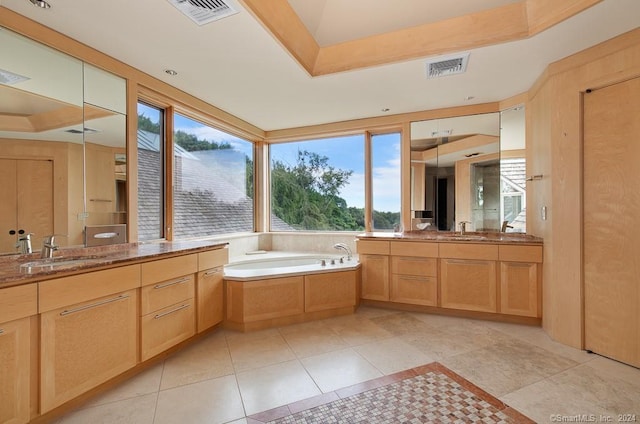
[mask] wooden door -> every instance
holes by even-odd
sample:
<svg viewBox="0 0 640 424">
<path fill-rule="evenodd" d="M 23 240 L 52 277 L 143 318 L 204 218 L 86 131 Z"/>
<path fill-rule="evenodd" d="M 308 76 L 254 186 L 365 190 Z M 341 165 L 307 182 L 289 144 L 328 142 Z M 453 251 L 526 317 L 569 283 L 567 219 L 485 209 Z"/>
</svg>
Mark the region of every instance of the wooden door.
<svg viewBox="0 0 640 424">
<path fill-rule="evenodd" d="M 638 220 L 640 209 L 640 84 L 640 78 L 627 81 L 584 94 L 584 210 L 584 279 L 585 301 L 585 348 L 608 357 L 640 367 L 640 224 Z"/>
<path fill-rule="evenodd" d="M 49 160 L 11 159 L 0 159 L 0 197 L 2 204 L 0 208 L 0 253 L 16 252 L 16 246 L 17 236 L 9 234 L 10 230 L 18 231 L 23 230 L 27 233 L 34 233 L 32 245 L 34 251 L 40 249 L 43 237 L 54 234 L 53 221 L 53 162 Z"/>
<path fill-rule="evenodd" d="M 31 371 L 30 358 L 31 347 L 30 342 L 30 319 L 28 317 L 0 324 L 0 423 L 15 424 L 27 423 L 30 418 L 30 375 Z"/>
<path fill-rule="evenodd" d="M 197 278 L 197 331 L 201 332 L 221 322 L 224 318 L 223 266 L 220 266 L 212 269 L 199 272 Z"/>
<path fill-rule="evenodd" d="M 540 274 L 539 269 L 539 264 L 530 262 L 500 262 L 500 313 L 507 314 L 534 317 L 541 317 L 540 299 L 538 295 Z"/>
<path fill-rule="evenodd" d="M 17 209 L 16 186 L 16 161 L 12 159 L 0 159 L 0 253 L 16 252 L 16 235 L 11 235 L 10 230 L 17 231 Z"/>
</svg>

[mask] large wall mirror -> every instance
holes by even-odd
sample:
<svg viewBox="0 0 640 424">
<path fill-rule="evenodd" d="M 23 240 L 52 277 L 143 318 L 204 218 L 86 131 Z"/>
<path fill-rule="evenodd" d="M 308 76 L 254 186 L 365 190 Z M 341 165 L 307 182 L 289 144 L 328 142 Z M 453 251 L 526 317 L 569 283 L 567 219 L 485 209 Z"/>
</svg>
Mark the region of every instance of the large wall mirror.
<svg viewBox="0 0 640 424">
<path fill-rule="evenodd" d="M 459 223 L 465 221 L 471 223 L 467 228 L 476 231 L 493 231 L 501 229 L 500 214 L 500 113 L 490 113 L 459 117 L 412 122 L 411 127 L 411 185 L 412 189 L 411 198 L 413 220 L 412 228 L 454 231 Z"/>
<path fill-rule="evenodd" d="M 0 166 L 2 203 L 0 207 L 0 254 L 19 253 L 16 246 L 17 239 L 24 234 L 31 234 L 33 251 L 39 250 L 45 236 L 58 234 L 57 243 L 63 246 L 83 245 L 85 225 L 121 222 L 126 221 L 126 197 L 123 186 L 126 138 L 126 84 L 124 80 L 6 29 L 0 27 Z"/>
<path fill-rule="evenodd" d="M 460 222 L 468 221 L 467 229 L 474 231 L 494 231 L 525 232 L 526 227 L 525 218 L 526 203 L 525 190 L 525 131 L 524 108 L 520 106 L 499 113 L 490 113 L 415 122 L 411 123 L 411 193 L 412 229 L 427 230 L 454 231 Z"/>
</svg>

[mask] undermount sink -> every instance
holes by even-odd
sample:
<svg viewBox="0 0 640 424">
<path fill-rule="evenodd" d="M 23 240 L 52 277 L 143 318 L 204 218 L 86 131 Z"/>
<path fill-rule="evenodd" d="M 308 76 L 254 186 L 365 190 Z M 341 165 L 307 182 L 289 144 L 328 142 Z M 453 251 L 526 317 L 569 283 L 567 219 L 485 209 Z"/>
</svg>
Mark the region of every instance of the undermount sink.
<svg viewBox="0 0 640 424">
<path fill-rule="evenodd" d="M 47 258 L 39 259 L 21 264 L 20 268 L 30 270 L 39 269 L 53 269 L 66 267 L 79 266 L 96 263 L 102 260 L 104 258 L 97 256 L 82 256 L 78 257 L 65 257 Z"/>
</svg>

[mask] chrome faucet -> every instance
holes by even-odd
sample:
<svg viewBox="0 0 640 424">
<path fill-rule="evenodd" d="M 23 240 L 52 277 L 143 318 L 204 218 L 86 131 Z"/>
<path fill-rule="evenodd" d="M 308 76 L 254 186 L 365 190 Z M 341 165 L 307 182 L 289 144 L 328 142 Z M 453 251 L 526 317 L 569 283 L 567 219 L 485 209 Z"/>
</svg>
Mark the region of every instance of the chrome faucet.
<svg viewBox="0 0 640 424">
<path fill-rule="evenodd" d="M 55 250 L 58 250 L 59 246 L 55 245 L 55 235 L 51 235 L 46 237 L 45 237 L 42 248 L 41 253 L 41 258 L 52 258 Z"/>
<path fill-rule="evenodd" d="M 506 232 L 507 228 L 513 228 L 513 226 L 509 225 L 508 226 L 508 221 L 504 220 L 501 227 L 501 232 Z"/>
<path fill-rule="evenodd" d="M 15 247 L 20 249 L 21 254 L 28 254 L 32 253 L 31 236 L 34 233 L 29 233 L 25 234 L 21 234 L 18 238 Z"/>
<path fill-rule="evenodd" d="M 337 243 L 335 244 L 334 244 L 333 248 L 345 251 L 347 255 L 347 261 L 350 261 L 352 257 L 352 253 L 350 248 L 344 243 Z"/>
<path fill-rule="evenodd" d="M 466 224 L 471 224 L 471 222 L 467 221 L 462 221 L 460 222 L 459 223 L 460 230 L 459 234 L 462 235 L 464 235 L 466 232 Z"/>
</svg>

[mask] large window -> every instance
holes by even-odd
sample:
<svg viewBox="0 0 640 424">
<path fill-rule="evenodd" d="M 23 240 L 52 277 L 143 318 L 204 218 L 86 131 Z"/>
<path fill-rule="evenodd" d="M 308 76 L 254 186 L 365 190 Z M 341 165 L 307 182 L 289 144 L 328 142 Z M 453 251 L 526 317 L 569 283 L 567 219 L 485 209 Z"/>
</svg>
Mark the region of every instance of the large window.
<svg viewBox="0 0 640 424">
<path fill-rule="evenodd" d="M 138 240 L 142 241 L 160 239 L 165 237 L 164 229 L 165 225 L 164 192 L 165 181 L 164 172 L 164 110 L 142 103 L 138 103 L 138 123 L 137 140 L 138 162 L 138 185 L 137 189 L 138 195 Z"/>
<path fill-rule="evenodd" d="M 253 144 L 249 142 L 179 114 L 174 114 L 173 227 L 173 235 L 175 239 L 238 232 L 254 231 L 253 180 Z"/>
<path fill-rule="evenodd" d="M 271 231 L 297 231 L 312 230 L 335 231 L 364 231 L 364 207 L 365 203 L 364 186 L 364 135 L 353 136 L 297 142 L 270 145 L 271 175 Z"/>
<path fill-rule="evenodd" d="M 401 161 L 400 157 L 401 139 L 400 133 L 391 133 L 371 136 L 372 168 L 372 190 L 373 220 L 372 231 L 390 231 L 397 230 L 402 231 L 401 227 Z"/>
</svg>

